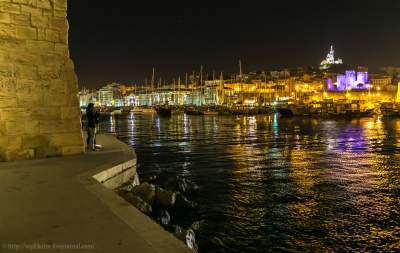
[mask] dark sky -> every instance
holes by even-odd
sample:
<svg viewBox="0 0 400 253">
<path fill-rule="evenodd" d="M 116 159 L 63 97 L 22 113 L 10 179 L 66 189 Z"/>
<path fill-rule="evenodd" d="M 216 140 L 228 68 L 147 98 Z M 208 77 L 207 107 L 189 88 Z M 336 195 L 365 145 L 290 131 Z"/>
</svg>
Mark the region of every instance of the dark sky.
<svg viewBox="0 0 400 253">
<path fill-rule="evenodd" d="M 80 82 L 80 86 L 98 87 L 112 81 L 125 83 L 142 82 L 151 76 L 152 66 L 156 68 L 156 74 L 169 79 L 187 72 L 198 71 L 200 64 L 204 65 L 205 70 L 230 73 L 237 71 L 238 59 L 242 60 L 245 71 L 290 67 L 317 65 L 325 56 L 332 42 L 335 46 L 337 56 L 341 57 L 345 63 L 376 68 L 387 65 L 400 65 L 400 0 L 377 0 L 285 1 L 216 1 L 212 2 L 187 0 L 184 4 L 169 0 L 159 1 L 115 0 L 111 1 L 89 0 L 70 0 L 68 13 L 70 24 L 70 48 Z"/>
</svg>

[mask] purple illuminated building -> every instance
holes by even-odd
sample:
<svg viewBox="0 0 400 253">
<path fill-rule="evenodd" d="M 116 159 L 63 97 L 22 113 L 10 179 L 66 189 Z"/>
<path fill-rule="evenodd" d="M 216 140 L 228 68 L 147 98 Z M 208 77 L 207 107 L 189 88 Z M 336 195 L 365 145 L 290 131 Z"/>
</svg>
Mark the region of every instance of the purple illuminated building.
<svg viewBox="0 0 400 253">
<path fill-rule="evenodd" d="M 365 90 L 367 89 L 368 79 L 368 72 L 361 71 L 357 72 L 353 70 L 347 70 L 344 75 L 337 75 L 337 82 L 335 83 L 332 82 L 332 79 L 329 78 L 327 81 L 327 85 L 328 91 L 335 91 L 356 90 Z"/>
</svg>

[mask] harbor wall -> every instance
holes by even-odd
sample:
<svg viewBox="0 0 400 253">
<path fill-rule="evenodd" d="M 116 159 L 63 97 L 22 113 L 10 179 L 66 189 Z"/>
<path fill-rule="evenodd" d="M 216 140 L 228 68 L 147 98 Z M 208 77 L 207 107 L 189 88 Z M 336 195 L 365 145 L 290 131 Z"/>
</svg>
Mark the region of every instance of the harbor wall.
<svg viewBox="0 0 400 253">
<path fill-rule="evenodd" d="M 68 41 L 67 0 L 0 0 L 0 161 L 6 161 L 30 159 L 83 153 L 84 149 L 81 127 L 79 103 L 77 95 L 78 91 L 77 79 L 74 69 L 74 65 L 69 56 Z"/>
</svg>

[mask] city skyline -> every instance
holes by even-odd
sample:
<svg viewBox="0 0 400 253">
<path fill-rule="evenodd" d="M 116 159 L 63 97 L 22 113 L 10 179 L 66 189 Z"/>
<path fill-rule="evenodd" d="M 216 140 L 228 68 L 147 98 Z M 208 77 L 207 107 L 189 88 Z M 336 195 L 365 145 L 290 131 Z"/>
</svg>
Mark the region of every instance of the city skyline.
<svg viewBox="0 0 400 253">
<path fill-rule="evenodd" d="M 319 3 L 276 3 L 266 6 L 246 4 L 228 5 L 217 4 L 209 5 L 205 2 L 200 6 L 189 3 L 185 5 L 157 3 L 152 6 L 142 3 L 134 5 L 121 1 L 116 5 L 105 7 L 103 2 L 90 10 L 91 16 L 83 15 L 92 7 L 89 3 L 75 1 L 70 3 L 69 10 L 71 55 L 75 62 L 81 86 L 97 88 L 106 83 L 115 81 L 123 83 L 143 83 L 146 77 L 150 78 L 153 66 L 157 71 L 157 75 L 169 79 L 199 70 L 200 65 L 205 66 L 206 71 L 233 73 L 238 69 L 238 59 L 243 61 L 244 71 L 315 66 L 324 58 L 332 43 L 335 47 L 336 53 L 346 64 L 367 66 L 372 69 L 378 69 L 383 66 L 399 65 L 400 51 L 395 42 L 400 38 L 398 25 L 400 20 L 396 14 L 400 4 L 394 1 L 386 1 L 378 3 L 371 1 L 354 1 L 347 3 L 340 1 L 326 5 Z"/>
</svg>

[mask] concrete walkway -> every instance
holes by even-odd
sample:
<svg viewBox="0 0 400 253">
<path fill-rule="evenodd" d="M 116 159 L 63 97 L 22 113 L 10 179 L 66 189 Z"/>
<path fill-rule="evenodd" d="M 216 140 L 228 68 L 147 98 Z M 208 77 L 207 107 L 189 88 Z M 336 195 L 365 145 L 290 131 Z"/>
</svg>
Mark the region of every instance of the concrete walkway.
<svg viewBox="0 0 400 253">
<path fill-rule="evenodd" d="M 0 252 L 75 252 L 105 252 L 109 253 L 120 252 L 169 252 L 173 253 L 186 252 L 192 252 L 185 245 L 163 229 L 149 218 L 141 213 L 114 192 L 92 178 L 97 173 L 132 159 L 137 160 L 133 150 L 111 136 L 103 135 L 98 137 L 98 143 L 104 146 L 104 150 L 77 156 L 63 157 L 11 163 L 0 163 Z"/>
</svg>

